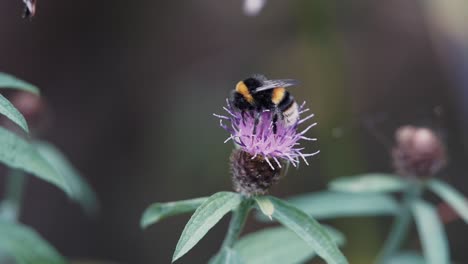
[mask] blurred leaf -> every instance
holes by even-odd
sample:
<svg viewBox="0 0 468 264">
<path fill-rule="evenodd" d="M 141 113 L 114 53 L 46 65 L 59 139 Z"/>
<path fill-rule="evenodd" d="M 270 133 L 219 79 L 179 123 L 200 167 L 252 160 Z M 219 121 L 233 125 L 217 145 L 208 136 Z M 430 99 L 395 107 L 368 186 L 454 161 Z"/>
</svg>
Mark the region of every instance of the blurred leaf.
<svg viewBox="0 0 468 264">
<path fill-rule="evenodd" d="M 349 177 L 345 177 L 339 178 L 333 181 L 329 185 L 330 189 L 335 191 L 350 192 L 358 193 L 373 192 L 389 192 L 402 191 L 408 187 L 408 183 L 406 182 L 398 176 L 389 174 L 371 173 L 357 176 Z"/>
<path fill-rule="evenodd" d="M 57 173 L 61 174 L 70 190 L 68 194 L 70 198 L 76 201 L 89 213 L 96 213 L 99 207 L 96 195 L 90 186 L 64 155 L 54 146 L 49 143 L 36 141 L 34 144 L 36 147 L 40 155 L 52 165 L 56 169 Z"/>
<path fill-rule="evenodd" d="M 426 202 L 418 199 L 412 202 L 411 207 L 414 215 L 417 228 L 420 237 L 425 259 L 428 264 L 446 264 L 450 263 L 448 243 L 442 223 L 441 223 L 436 209 Z"/>
<path fill-rule="evenodd" d="M 230 192 L 219 192 L 209 197 L 202 205 L 200 205 L 197 209 L 188 222 L 184 229 L 176 247 L 173 257 L 173 262 L 181 257 L 197 244 L 214 225 L 226 214 L 230 211 L 238 207 L 242 200 L 242 198 L 239 194 Z"/>
<path fill-rule="evenodd" d="M 275 209 L 273 204 L 271 202 L 267 197 L 262 196 L 260 197 L 256 197 L 255 200 L 261 212 L 271 220 L 272 220 L 272 216 L 274 212 Z"/>
<path fill-rule="evenodd" d="M 413 252 L 402 252 L 397 255 L 393 256 L 386 264 L 424 264 L 426 263 L 424 259 L 420 254 Z"/>
<path fill-rule="evenodd" d="M 62 175 L 57 172 L 38 152 L 32 144 L 19 137 L 13 133 L 1 127 L 0 128 L 0 161 L 10 167 L 24 170 L 44 180 L 57 186 L 68 194 L 70 190 Z"/>
<path fill-rule="evenodd" d="M 228 247 L 224 247 L 220 252 L 209 261 L 209 264 L 242 264 L 246 263 L 244 260 L 237 251 Z"/>
<path fill-rule="evenodd" d="M 348 263 L 346 259 L 342 254 L 335 243 L 323 227 L 315 220 L 305 213 L 286 202 L 275 197 L 269 196 L 270 201 L 272 202 L 275 208 L 273 215 L 273 217 L 286 227 L 292 230 L 301 238 L 322 258 L 330 264 L 341 264 Z"/>
<path fill-rule="evenodd" d="M 21 80 L 11 75 L 4 73 L 0 72 L 0 88 L 9 88 L 21 90 L 33 93 L 39 95 L 39 89 L 35 86 L 31 84 Z"/>
<path fill-rule="evenodd" d="M 243 258 L 246 264 L 288 264 L 303 263 L 316 255 L 311 249 L 309 245 L 304 242 L 299 236 L 292 231 L 284 227 L 275 227 L 271 228 L 267 228 L 260 231 L 249 234 L 243 237 L 236 243 L 234 247 Z M 325 230 L 334 241 L 339 245 L 343 245 L 345 241 L 344 237 L 340 232 L 333 228 L 324 226 Z"/>
<path fill-rule="evenodd" d="M 0 204 L 0 217 L 4 220 L 13 221 L 17 221 L 19 216 L 25 187 L 26 174 L 24 171 L 17 169 L 9 169 L 8 172 L 7 177 L 5 180 L 5 191 L 3 195 L 3 199 Z"/>
<path fill-rule="evenodd" d="M 396 214 L 399 209 L 399 205 L 392 196 L 384 194 L 374 193 L 353 193 L 331 192 L 327 191 L 308 195 L 297 196 L 288 200 L 300 209 L 309 214 L 315 218 L 321 219 L 341 217 L 360 216 L 391 215 Z"/>
<path fill-rule="evenodd" d="M 30 228 L 20 224 L 11 222 L 0 221 L 0 249 L 2 252 L 12 256 L 18 264 L 57 264 L 66 263 L 65 259 L 46 241 L 38 234 Z"/>
<path fill-rule="evenodd" d="M 4 97 L 5 96 L 0 95 L 0 114 L 2 114 L 19 126 L 27 133 L 29 133 L 29 131 L 27 123 L 25 119 L 21 113 L 15 108 L 11 102 Z"/>
<path fill-rule="evenodd" d="M 288 201 L 294 206 L 316 219 L 325 219 L 341 217 L 369 216 L 384 215 L 392 215 L 397 213 L 399 209 L 399 205 L 390 195 L 375 193 L 348 193 L 324 191 L 322 192 L 308 194 L 292 197 Z M 258 217 L 262 220 L 268 220 L 264 217 Z"/>
<path fill-rule="evenodd" d="M 156 223 L 165 218 L 168 217 L 180 214 L 187 213 L 194 211 L 204 202 L 209 198 L 203 196 L 202 198 L 198 198 L 186 200 L 172 202 L 162 203 L 155 203 L 149 206 L 145 211 L 142 217 L 140 224 L 142 228 L 145 228 L 152 224 Z"/>
<path fill-rule="evenodd" d="M 437 194 L 455 210 L 466 223 L 468 223 L 468 200 L 459 192 L 454 188 L 446 183 L 436 179 L 433 179 L 428 182 L 428 186 L 431 190 Z"/>
</svg>

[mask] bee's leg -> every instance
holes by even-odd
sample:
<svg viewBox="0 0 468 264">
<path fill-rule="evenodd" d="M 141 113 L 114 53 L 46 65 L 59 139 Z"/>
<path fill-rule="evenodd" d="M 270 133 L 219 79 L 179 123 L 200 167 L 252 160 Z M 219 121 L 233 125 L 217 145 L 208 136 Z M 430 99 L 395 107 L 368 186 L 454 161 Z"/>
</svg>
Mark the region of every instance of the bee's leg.
<svg viewBox="0 0 468 264">
<path fill-rule="evenodd" d="M 283 118 L 283 114 L 279 108 L 277 106 L 273 111 L 273 116 L 271 122 L 272 122 L 273 130 L 273 134 L 277 134 L 276 133 L 278 130 L 278 125 L 277 127 L 278 119 L 279 117 Z"/>
<path fill-rule="evenodd" d="M 273 115 L 272 122 L 273 133 L 276 134 L 277 132 L 277 125 L 278 117 L 278 113 L 275 112 Z"/>
<path fill-rule="evenodd" d="M 257 127 L 259 123 L 262 112 L 260 111 L 256 111 L 255 114 L 254 127 L 253 132 L 254 136 L 256 133 Z"/>
</svg>

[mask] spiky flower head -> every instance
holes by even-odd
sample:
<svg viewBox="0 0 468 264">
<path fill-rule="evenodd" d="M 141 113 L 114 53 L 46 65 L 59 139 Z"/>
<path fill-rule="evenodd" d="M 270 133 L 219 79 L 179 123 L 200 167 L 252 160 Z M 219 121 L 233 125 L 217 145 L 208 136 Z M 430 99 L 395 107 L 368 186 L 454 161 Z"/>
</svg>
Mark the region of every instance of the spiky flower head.
<svg viewBox="0 0 468 264">
<path fill-rule="evenodd" d="M 396 170 L 401 176 L 426 177 L 432 177 L 444 167 L 446 163 L 446 153 L 445 146 L 437 135 L 431 130 L 427 128 L 408 126 L 403 126 L 396 131 L 395 135 L 396 145 L 392 151 L 393 162 Z"/>
<path fill-rule="evenodd" d="M 309 115 L 304 118 L 298 120 L 295 124 L 288 126 L 279 119 L 276 125 L 277 129 L 276 134 L 273 130 L 273 112 L 265 109 L 260 115 L 259 121 L 256 127 L 256 131 L 254 134 L 255 120 L 255 113 L 247 112 L 243 113 L 237 110 L 230 105 L 229 100 L 224 108 L 226 115 L 214 115 L 220 119 L 220 125 L 231 135 L 226 139 L 225 143 L 232 140 L 235 144 L 236 148 L 231 156 L 231 171 L 233 175 L 234 188 L 239 192 L 249 195 L 264 194 L 272 185 L 278 181 L 285 166 L 290 164 L 296 168 L 302 159 L 308 166 L 307 158 L 317 154 L 319 151 L 312 153 L 301 153 L 305 149 L 300 146 L 299 140 L 306 140 L 313 141 L 317 139 L 304 136 L 306 132 L 317 124 L 315 122 L 298 133 L 298 126 L 303 123 L 312 118 L 313 114 Z M 299 108 L 299 114 L 302 114 L 310 110 L 305 108 L 303 103 Z"/>
</svg>

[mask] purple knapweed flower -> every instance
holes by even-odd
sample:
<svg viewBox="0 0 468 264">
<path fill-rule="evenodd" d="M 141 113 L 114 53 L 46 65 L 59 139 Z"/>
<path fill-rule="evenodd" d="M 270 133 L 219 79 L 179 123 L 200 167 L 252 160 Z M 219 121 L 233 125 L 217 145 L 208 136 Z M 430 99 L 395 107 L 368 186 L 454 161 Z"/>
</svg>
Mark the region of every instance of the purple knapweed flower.
<svg viewBox="0 0 468 264">
<path fill-rule="evenodd" d="M 300 132 L 296 131 L 299 125 L 312 118 L 315 114 L 311 114 L 304 118 L 300 119 L 293 125 L 288 127 L 280 120 L 277 124 L 277 130 L 276 135 L 273 131 L 272 120 L 273 112 L 266 110 L 262 113 L 257 128 L 256 134 L 253 133 L 254 129 L 254 123 L 255 119 L 252 113 L 245 112 L 243 119 L 241 112 L 236 111 L 230 104 L 227 100 L 227 107 L 222 108 L 227 112 L 227 115 L 214 115 L 220 119 L 220 126 L 230 133 L 230 137 L 226 139 L 225 143 L 231 140 L 244 151 L 249 153 L 255 157 L 259 155 L 265 157 L 271 168 L 274 169 L 271 159 L 281 168 L 281 159 L 289 161 L 293 166 L 297 166 L 301 158 L 308 166 L 306 158 L 317 154 L 319 151 L 312 153 L 301 153 L 305 149 L 300 147 L 300 140 L 316 141 L 316 138 L 309 138 L 303 135 L 318 123 L 313 123 Z M 299 108 L 299 115 L 310 110 L 304 108 L 305 102 Z M 224 121 L 230 122 L 230 126 L 224 123 Z"/>
<path fill-rule="evenodd" d="M 220 119 L 220 125 L 231 134 L 226 140 L 225 143 L 232 140 L 236 144 L 236 149 L 231 156 L 231 170 L 233 174 L 234 188 L 239 192 L 249 195 L 264 194 L 272 184 L 278 181 L 283 167 L 289 163 L 295 167 L 299 165 L 301 159 L 308 165 L 306 158 L 317 154 L 319 151 L 311 153 L 302 153 L 303 149 L 298 141 L 302 140 L 315 141 L 315 138 L 306 137 L 305 134 L 310 129 L 316 125 L 316 123 L 311 124 L 301 131 L 298 131 L 298 126 L 315 116 L 312 114 L 298 120 L 295 124 L 288 126 L 280 120 L 277 123 L 277 130 L 274 134 L 272 120 L 273 112 L 266 110 L 261 113 L 259 121 L 256 128 L 256 133 L 254 133 L 255 121 L 254 113 L 245 112 L 244 114 L 231 106 L 227 99 L 226 115 L 214 115 Z M 308 111 L 303 103 L 299 108 L 300 115 Z"/>
</svg>

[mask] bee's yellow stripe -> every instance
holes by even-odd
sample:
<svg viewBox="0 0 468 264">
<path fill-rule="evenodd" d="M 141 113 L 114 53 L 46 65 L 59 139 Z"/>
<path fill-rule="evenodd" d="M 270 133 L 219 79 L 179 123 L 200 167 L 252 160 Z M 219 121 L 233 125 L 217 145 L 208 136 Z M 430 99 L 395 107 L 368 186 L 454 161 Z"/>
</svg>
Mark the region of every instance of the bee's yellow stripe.
<svg viewBox="0 0 468 264">
<path fill-rule="evenodd" d="M 252 104 L 254 101 L 254 99 L 246 85 L 245 85 L 243 81 L 240 81 L 236 86 L 236 92 L 240 93 L 246 100 L 248 103 Z"/>
<path fill-rule="evenodd" d="M 285 95 L 286 90 L 284 89 L 286 88 L 274 88 L 272 94 L 272 102 L 277 105 L 282 101 Z"/>
</svg>

